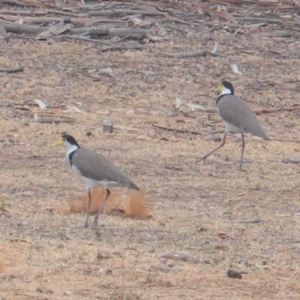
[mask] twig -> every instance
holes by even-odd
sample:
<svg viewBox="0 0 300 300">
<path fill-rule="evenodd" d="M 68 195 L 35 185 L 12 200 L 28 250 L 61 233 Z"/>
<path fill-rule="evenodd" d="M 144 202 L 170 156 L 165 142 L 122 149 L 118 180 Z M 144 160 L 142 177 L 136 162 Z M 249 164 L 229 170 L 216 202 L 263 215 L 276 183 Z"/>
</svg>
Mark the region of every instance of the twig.
<svg viewBox="0 0 300 300">
<path fill-rule="evenodd" d="M 270 141 L 285 142 L 300 143 L 300 140 L 296 140 L 284 139 L 270 139 Z"/>
<path fill-rule="evenodd" d="M 265 24 L 275 23 L 275 24 L 279 23 L 279 24 L 283 22 L 283 19 L 279 18 L 278 19 L 274 18 L 271 18 L 267 16 L 263 17 L 236 17 L 236 20 L 244 23 L 248 22 L 253 23 L 267 23 Z"/>
<path fill-rule="evenodd" d="M 203 51 L 184 52 L 173 53 L 163 52 L 156 52 L 155 55 L 157 54 L 161 56 L 167 57 L 178 58 L 187 58 L 201 56 L 206 56 L 208 52 L 205 50 L 201 50 Z"/>
<path fill-rule="evenodd" d="M 187 100 L 186 103 L 187 103 L 193 99 L 193 98 L 198 97 L 206 97 L 211 99 L 215 101 L 217 99 L 214 97 L 212 97 L 208 95 L 200 94 L 196 94 L 198 95 L 194 95 Z M 217 113 L 217 110 L 216 111 Z"/>
<path fill-rule="evenodd" d="M 24 71 L 24 67 L 19 67 L 15 68 L 10 68 L 12 69 L 8 68 L 0 68 L 0 72 L 13 73 L 22 72 Z"/>
<path fill-rule="evenodd" d="M 227 276 L 230 272 L 230 270 L 232 266 L 233 260 L 234 260 L 238 250 L 241 240 L 241 238 L 244 234 L 248 226 L 248 224 L 246 224 L 244 228 L 241 231 L 240 235 L 237 240 L 235 248 L 233 252 L 233 254 L 229 262 L 229 266 L 227 272 Z"/>
<path fill-rule="evenodd" d="M 87 17 L 89 16 L 86 14 L 79 13 L 77 14 L 73 11 L 71 11 L 66 8 L 63 9 L 65 10 L 52 9 L 48 9 L 50 10 L 45 11 L 45 15 L 49 15 L 47 14 L 54 15 L 60 15 L 72 17 L 78 17 L 82 18 Z"/>
<path fill-rule="evenodd" d="M 189 22 L 182 20 L 181 20 L 177 18 L 168 16 L 170 17 L 166 18 L 169 20 L 167 21 L 172 21 L 187 25 L 193 25 L 191 26 L 199 25 L 199 23 L 197 24 L 198 23 Z"/>
<path fill-rule="evenodd" d="M 126 298 L 125 287 L 125 267 L 124 256 L 123 254 L 121 258 L 122 260 L 122 289 L 123 295 L 122 294 L 123 298 L 122 296 L 123 300 L 127 299 Z"/>
<path fill-rule="evenodd" d="M 88 38 L 84 36 L 65 35 L 60 35 L 62 36 L 52 37 L 53 38 L 59 40 L 78 40 L 88 42 L 99 44 L 103 44 L 106 45 L 106 43 L 101 41 L 97 39 L 94 39 Z"/>
<path fill-rule="evenodd" d="M 101 53 L 102 52 L 109 51 L 126 50 L 131 50 L 133 49 L 142 50 L 147 48 L 147 46 L 139 45 L 132 45 L 128 44 L 130 45 L 117 45 L 109 47 L 104 47 L 103 49 L 99 49 L 97 50 L 97 54 Z"/>
<path fill-rule="evenodd" d="M 300 160 L 298 159 L 296 159 L 286 158 L 281 161 L 284 163 L 290 163 L 299 164 L 300 162 Z"/>
<path fill-rule="evenodd" d="M 257 114 L 255 115 L 266 114 L 277 112 L 288 111 L 293 111 L 298 110 L 300 109 L 300 105 L 294 105 L 296 106 L 285 108 L 268 109 L 262 109 L 253 111 Z"/>
<path fill-rule="evenodd" d="M 260 219 L 256 218 L 252 219 L 241 219 L 230 221 L 233 223 L 260 223 L 261 221 Z"/>
<path fill-rule="evenodd" d="M 182 130 L 174 128 L 162 126 L 160 125 L 152 124 L 153 127 L 169 131 L 179 132 L 182 133 L 186 133 L 195 134 L 202 135 L 203 133 L 195 131 L 186 130 Z"/>
<path fill-rule="evenodd" d="M 168 15 L 165 13 L 156 11 L 140 10 L 119 9 L 118 9 L 114 9 L 112 10 L 108 10 L 92 11 L 88 12 L 88 14 L 90 17 L 95 16 L 109 16 L 109 17 L 117 15 L 134 15 L 139 14 L 147 16 L 162 16 L 166 17 Z"/>
</svg>

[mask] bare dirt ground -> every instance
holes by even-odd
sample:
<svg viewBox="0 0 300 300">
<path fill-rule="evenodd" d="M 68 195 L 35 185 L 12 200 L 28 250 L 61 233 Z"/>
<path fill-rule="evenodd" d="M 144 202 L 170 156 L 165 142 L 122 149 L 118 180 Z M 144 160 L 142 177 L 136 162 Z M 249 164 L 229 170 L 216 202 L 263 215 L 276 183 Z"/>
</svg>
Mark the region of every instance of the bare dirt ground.
<svg viewBox="0 0 300 300">
<path fill-rule="evenodd" d="M 0 176 L 1 180 L 0 245 L 0 299 L 299 299 L 300 288 L 299 247 L 299 164 L 283 163 L 283 158 L 299 159 L 299 144 L 290 142 L 265 142 L 247 135 L 244 167 L 242 172 L 238 171 L 240 140 L 239 135 L 230 135 L 226 146 L 203 164 L 194 162 L 218 143 L 212 137 L 222 137 L 223 126 L 217 114 L 198 111 L 186 115 L 173 113 L 176 96 L 186 100 L 194 95 L 201 94 L 215 97 L 215 89 L 222 79 L 230 80 L 235 86 L 236 94 L 246 100 L 253 109 L 288 107 L 299 102 L 300 63 L 296 53 L 300 43 L 292 39 L 221 33 L 212 39 L 209 33 L 195 31 L 193 35 L 155 44 L 157 51 L 178 51 L 212 48 L 216 38 L 220 42 L 219 52 L 227 56 L 184 58 L 164 58 L 146 51 L 118 51 L 97 53 L 97 45 L 78 42 L 62 42 L 13 39 L 6 43 L 1 41 L 0 64 L 6 66 L 25 65 L 25 72 L 12 74 L 0 73 L 1 99 L 0 119 L 1 131 Z M 101 215 L 98 233 L 83 227 L 85 214 L 52 213 L 45 209 L 53 203 L 65 203 L 84 192 L 84 184 L 67 168 L 64 149 L 51 147 L 63 130 L 75 136 L 79 143 L 110 158 L 142 188 L 151 209 L 151 219 L 143 220 Z M 54 107 L 60 105 L 75 105 L 86 113 L 53 111 L 58 114 L 75 118 L 75 124 L 58 124 L 40 123 L 31 118 L 16 114 L 14 108 L 6 105 L 39 99 Z M 269 136 L 275 139 L 299 139 L 299 111 L 263 114 L 258 117 Z M 107 112 L 119 129 L 110 135 L 102 134 L 102 125 Z M 153 127 L 152 123 L 179 129 L 202 132 L 200 135 L 165 131 Z M 241 280 L 228 278 L 226 272 L 230 264 L 237 271 L 247 272 Z M 113 70 L 114 76 L 98 75 L 96 80 L 88 75 L 109 67 Z M 204 106 L 214 108 L 214 102 L 206 97 L 200 96 L 195 98 Z M 243 75 L 234 74 L 229 66 L 233 63 L 238 64 Z M 249 219 L 259 219 L 260 223 L 238 223 Z M 184 253 L 183 258 L 177 259 L 172 253 Z M 211 129 L 220 131 L 212 136 Z"/>
</svg>

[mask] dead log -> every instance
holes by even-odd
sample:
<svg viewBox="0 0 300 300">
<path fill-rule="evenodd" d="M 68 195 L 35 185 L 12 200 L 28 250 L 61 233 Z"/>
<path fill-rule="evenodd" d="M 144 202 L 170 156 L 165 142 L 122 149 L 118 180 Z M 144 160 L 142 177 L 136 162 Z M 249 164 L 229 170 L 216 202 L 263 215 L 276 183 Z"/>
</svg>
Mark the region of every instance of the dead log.
<svg viewBox="0 0 300 300">
<path fill-rule="evenodd" d="M 10 32 L 18 34 L 35 34 L 40 33 L 48 29 L 48 27 L 44 26 L 31 25 L 19 24 L 7 21 L 1 20 L 0 19 L 0 24 L 2 24 L 8 33 L 9 32 Z"/>
</svg>

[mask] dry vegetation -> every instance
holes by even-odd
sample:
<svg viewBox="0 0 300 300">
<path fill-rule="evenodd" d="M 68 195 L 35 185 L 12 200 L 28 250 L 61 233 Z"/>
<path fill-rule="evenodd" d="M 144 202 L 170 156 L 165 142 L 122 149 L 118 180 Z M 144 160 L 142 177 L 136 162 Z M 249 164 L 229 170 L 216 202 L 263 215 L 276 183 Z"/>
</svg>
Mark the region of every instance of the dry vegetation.
<svg viewBox="0 0 300 300">
<path fill-rule="evenodd" d="M 223 126 L 217 114 L 198 111 L 189 114 L 173 113 L 176 96 L 186 100 L 197 94 L 215 97 L 214 91 L 217 84 L 225 78 L 234 84 L 237 94 L 247 101 L 253 109 L 288 107 L 299 103 L 300 77 L 299 49 L 300 43 L 297 39 L 265 36 L 258 34 L 231 34 L 220 30 L 214 36 L 206 29 L 191 28 L 188 34 L 179 33 L 173 40 L 152 44 L 156 50 L 165 52 L 210 49 L 218 40 L 220 56 L 181 58 L 169 58 L 153 55 L 151 51 L 111 51 L 97 53 L 97 45 L 81 42 L 37 41 L 33 39 L 15 39 L 0 42 L 0 65 L 6 67 L 25 66 L 24 72 L 11 74 L 0 73 L 1 99 L 0 190 L 0 299 L 235 299 L 299 299 L 300 254 L 299 239 L 300 220 L 299 209 L 299 164 L 283 163 L 283 159 L 299 160 L 299 144 L 291 142 L 265 142 L 248 135 L 246 141 L 244 172 L 238 172 L 240 136 L 230 135 L 226 146 L 203 164 L 195 164 L 196 160 L 217 144 L 214 140 L 222 135 Z M 152 217 L 141 220 L 115 215 L 101 215 L 98 232 L 83 228 L 84 213 L 73 213 L 84 210 L 74 204 L 74 200 L 85 196 L 84 185 L 67 167 L 64 150 L 50 147 L 63 130 L 75 136 L 79 143 L 110 158 L 142 188 Z M 260 115 L 259 119 L 271 138 L 299 140 L 300 112 L 296 111 Z M 13 106 L 37 99 L 47 102 L 51 113 L 75 118 L 77 122 L 54 124 L 38 122 Z M 113 119 L 116 129 L 113 134 L 102 134 L 102 123 L 107 114 Z M 171 132 L 153 128 L 152 123 L 183 130 L 196 131 L 202 134 Z M 231 263 L 234 270 L 246 272 L 241 280 L 228 278 L 225 273 Z M 108 67 L 112 69 L 114 77 L 99 74 L 96 79 L 87 75 Z M 206 107 L 214 108 L 213 100 L 200 95 L 196 100 Z M 57 107 L 75 105 L 85 113 L 65 112 Z M 229 66 L 233 63 L 237 63 L 244 75 L 234 74 Z M 126 207 L 126 191 L 112 191 L 122 196 Z M 39 107 L 29 108 L 40 114 Z M 255 218 L 261 222 L 246 223 Z"/>
</svg>

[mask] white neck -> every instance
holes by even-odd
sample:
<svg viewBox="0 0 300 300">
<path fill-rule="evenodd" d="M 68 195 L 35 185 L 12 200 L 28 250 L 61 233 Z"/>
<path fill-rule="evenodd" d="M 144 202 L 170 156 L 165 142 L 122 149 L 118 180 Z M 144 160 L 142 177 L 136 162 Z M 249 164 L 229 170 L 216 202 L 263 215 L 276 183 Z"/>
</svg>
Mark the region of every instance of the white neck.
<svg viewBox="0 0 300 300">
<path fill-rule="evenodd" d="M 232 94 L 231 90 L 227 88 L 224 86 L 222 88 L 221 94 L 220 92 L 219 96 L 224 95 Z"/>
<path fill-rule="evenodd" d="M 69 157 L 70 153 L 71 153 L 78 149 L 78 146 L 69 144 L 70 143 L 65 142 L 64 145 L 67 151 L 66 156 L 67 161 L 69 162 Z"/>
</svg>

